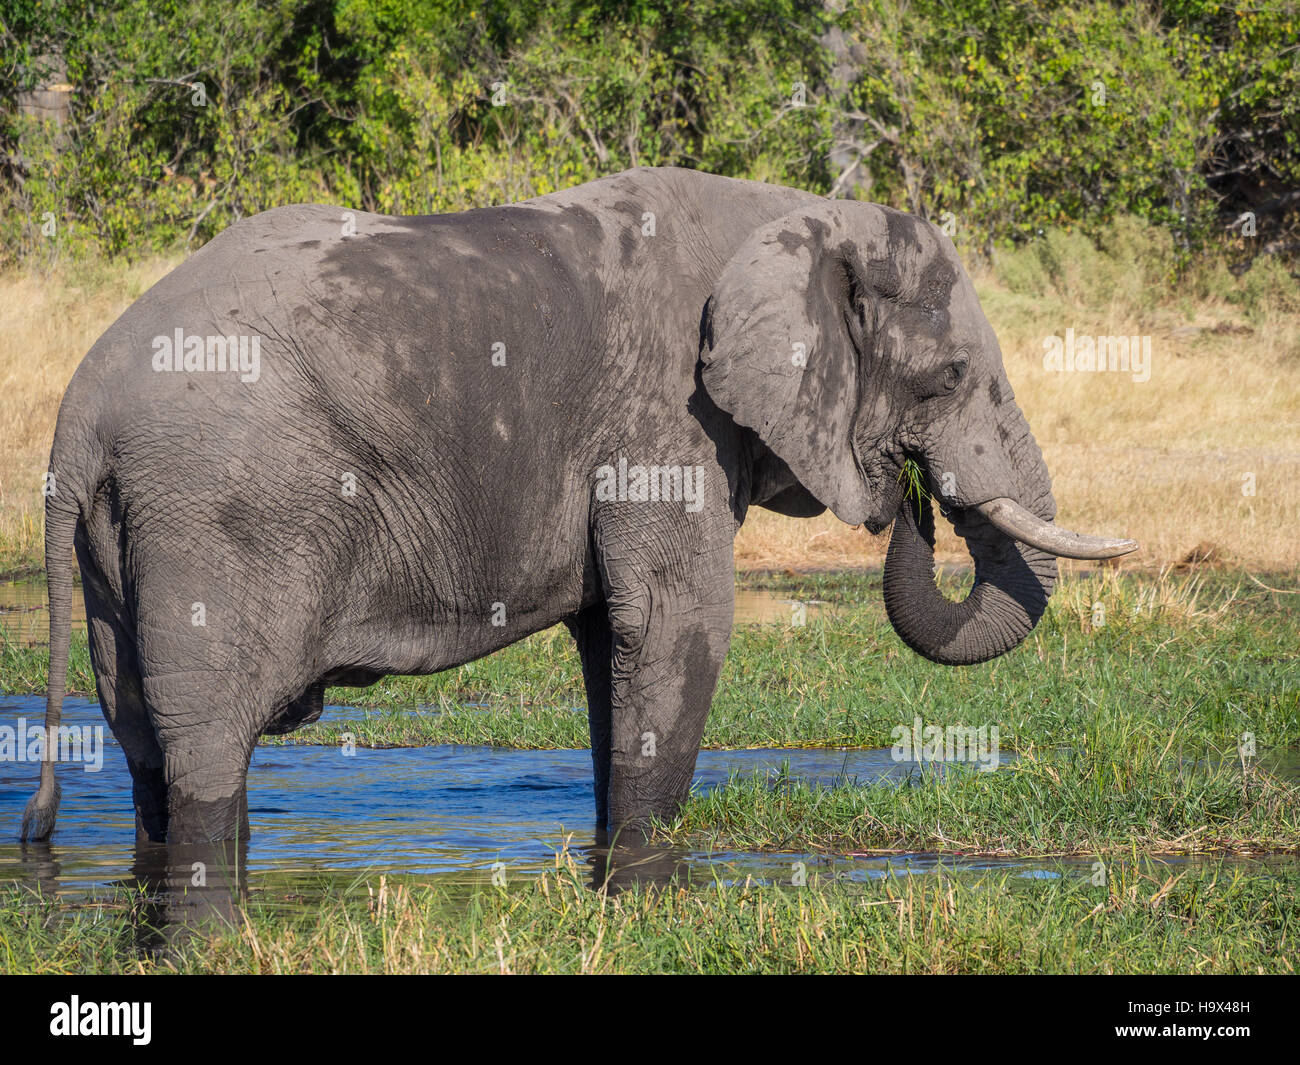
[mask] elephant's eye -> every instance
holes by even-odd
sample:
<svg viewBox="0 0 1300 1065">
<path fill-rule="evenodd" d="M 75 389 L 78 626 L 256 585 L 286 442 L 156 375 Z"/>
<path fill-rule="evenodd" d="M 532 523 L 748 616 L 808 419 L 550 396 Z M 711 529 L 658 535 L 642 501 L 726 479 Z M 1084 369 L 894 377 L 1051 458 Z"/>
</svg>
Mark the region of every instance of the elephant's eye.
<svg viewBox="0 0 1300 1065">
<path fill-rule="evenodd" d="M 950 363 L 943 371 L 943 386 L 946 392 L 950 392 L 954 390 L 963 378 L 967 369 L 968 361 L 964 355 Z"/>
</svg>

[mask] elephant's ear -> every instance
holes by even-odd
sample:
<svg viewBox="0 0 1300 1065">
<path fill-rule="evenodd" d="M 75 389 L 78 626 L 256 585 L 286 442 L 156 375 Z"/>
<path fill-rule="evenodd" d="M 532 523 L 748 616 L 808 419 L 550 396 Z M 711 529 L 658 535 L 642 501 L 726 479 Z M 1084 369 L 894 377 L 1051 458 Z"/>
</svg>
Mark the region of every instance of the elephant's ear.
<svg viewBox="0 0 1300 1065">
<path fill-rule="evenodd" d="M 873 325 L 874 301 L 862 269 L 879 272 L 887 242 L 887 223 L 879 208 L 827 201 L 792 213 L 756 229 L 725 266 L 712 294 L 705 319 L 701 346 L 702 380 L 712 400 L 740 424 L 754 430 L 815 498 L 850 525 L 865 522 L 876 508 L 852 446 L 864 371 L 859 359 Z M 852 210 L 852 241 L 844 223 Z"/>
</svg>

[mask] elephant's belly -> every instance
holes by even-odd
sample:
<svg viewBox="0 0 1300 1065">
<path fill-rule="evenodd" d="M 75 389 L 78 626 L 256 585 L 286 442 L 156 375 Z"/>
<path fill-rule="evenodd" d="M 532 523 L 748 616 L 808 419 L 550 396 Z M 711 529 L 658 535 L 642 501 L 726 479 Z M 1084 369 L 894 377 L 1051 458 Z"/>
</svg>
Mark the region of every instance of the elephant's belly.
<svg viewBox="0 0 1300 1065">
<path fill-rule="evenodd" d="M 372 604 L 363 618 L 341 626 L 327 639 L 328 676 L 344 678 L 333 682 L 345 684 L 370 684 L 383 675 L 419 675 L 436 673 L 474 661 L 564 621 L 600 598 L 597 584 L 579 578 L 541 588 L 483 598 L 482 604 L 451 609 L 437 603 L 406 605 L 386 611 L 382 604 Z"/>
</svg>

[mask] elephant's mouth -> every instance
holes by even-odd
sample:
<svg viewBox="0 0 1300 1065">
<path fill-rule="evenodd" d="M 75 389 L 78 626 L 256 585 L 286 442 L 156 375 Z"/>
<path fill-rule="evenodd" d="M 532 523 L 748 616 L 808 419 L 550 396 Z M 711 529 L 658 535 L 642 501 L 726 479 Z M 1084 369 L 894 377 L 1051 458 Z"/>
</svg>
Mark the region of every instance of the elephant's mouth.
<svg viewBox="0 0 1300 1065">
<path fill-rule="evenodd" d="M 1043 614 L 1057 576 L 1056 558 L 1103 559 L 1128 553 L 1139 546 L 1133 541 L 1088 536 L 1072 532 L 1038 516 L 1014 501 L 1003 497 L 945 513 L 968 546 L 975 564 L 975 583 L 965 600 L 956 603 L 943 596 L 934 582 L 934 522 L 930 499 L 905 498 L 898 508 L 884 569 L 884 599 L 890 622 L 906 645 L 932 661 L 953 665 L 977 664 L 1007 652 L 1024 640 Z"/>
<path fill-rule="evenodd" d="M 872 535 L 878 535 L 894 522 L 904 502 L 906 487 L 903 480 L 903 457 L 887 453 L 877 453 L 875 469 L 869 472 L 860 464 L 864 481 L 869 484 L 881 486 L 878 495 L 879 502 L 875 513 L 864 520 L 862 524 Z"/>
</svg>

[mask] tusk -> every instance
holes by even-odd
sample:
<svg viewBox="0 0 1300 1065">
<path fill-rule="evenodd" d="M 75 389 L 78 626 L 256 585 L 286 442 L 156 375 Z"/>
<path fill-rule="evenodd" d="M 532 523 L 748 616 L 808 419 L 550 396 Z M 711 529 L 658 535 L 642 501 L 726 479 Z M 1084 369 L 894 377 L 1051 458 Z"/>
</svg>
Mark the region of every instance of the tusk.
<svg viewBox="0 0 1300 1065">
<path fill-rule="evenodd" d="M 1039 518 L 1019 504 L 1008 498 L 995 498 L 972 508 L 996 528 L 1014 539 L 1058 557 L 1099 560 L 1124 555 L 1139 547 L 1136 541 L 1129 539 L 1113 539 L 1079 534 Z"/>
</svg>

